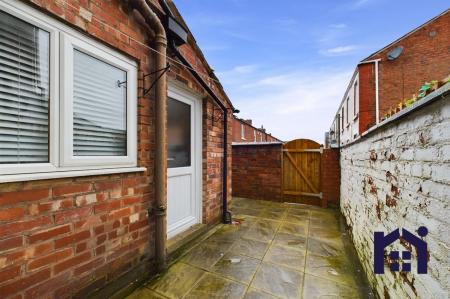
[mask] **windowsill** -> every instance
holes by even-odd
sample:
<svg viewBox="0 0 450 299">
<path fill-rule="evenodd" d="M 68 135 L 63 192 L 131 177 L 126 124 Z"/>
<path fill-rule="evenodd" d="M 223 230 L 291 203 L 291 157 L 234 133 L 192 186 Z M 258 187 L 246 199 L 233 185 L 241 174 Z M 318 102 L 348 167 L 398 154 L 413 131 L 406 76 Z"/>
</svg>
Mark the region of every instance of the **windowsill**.
<svg viewBox="0 0 450 299">
<path fill-rule="evenodd" d="M 61 171 L 38 173 L 20 174 L 2 175 L 0 179 L 0 183 L 15 182 L 25 181 L 40 180 L 62 178 L 78 177 L 85 176 L 102 175 L 122 173 L 139 172 L 147 171 L 145 167 L 128 167 L 126 168 L 116 168 L 104 169 L 82 170 Z"/>
</svg>

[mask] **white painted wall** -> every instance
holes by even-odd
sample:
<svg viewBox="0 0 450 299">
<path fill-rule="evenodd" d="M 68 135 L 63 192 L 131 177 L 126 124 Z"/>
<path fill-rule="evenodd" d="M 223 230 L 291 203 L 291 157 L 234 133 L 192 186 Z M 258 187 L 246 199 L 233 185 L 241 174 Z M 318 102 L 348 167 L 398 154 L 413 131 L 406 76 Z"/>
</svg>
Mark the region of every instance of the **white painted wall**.
<svg viewBox="0 0 450 299">
<path fill-rule="evenodd" d="M 357 72 L 350 82 L 346 92 L 340 105 L 334 120 L 330 129 L 340 135 L 339 137 L 340 141 L 340 145 L 344 145 L 356 139 L 359 135 L 359 75 Z M 339 121 L 339 127 L 337 122 Z"/>
<path fill-rule="evenodd" d="M 341 149 L 341 199 L 340 208 L 351 230 L 356 249 L 370 281 L 381 297 L 385 298 L 385 291 L 392 298 L 448 298 L 450 291 L 450 276 L 449 271 L 450 249 L 450 95 L 414 111 L 409 115 L 380 127 L 360 140 Z M 428 265 L 428 274 L 417 274 L 414 261 L 412 265 L 412 272 L 403 277 L 388 270 L 382 275 L 373 275 L 373 231 L 389 232 L 397 228 L 405 228 L 413 233 L 422 225 L 428 227 L 429 233 L 425 238 L 428 244 L 430 259 Z M 405 250 L 397 241 L 393 248 Z"/>
</svg>

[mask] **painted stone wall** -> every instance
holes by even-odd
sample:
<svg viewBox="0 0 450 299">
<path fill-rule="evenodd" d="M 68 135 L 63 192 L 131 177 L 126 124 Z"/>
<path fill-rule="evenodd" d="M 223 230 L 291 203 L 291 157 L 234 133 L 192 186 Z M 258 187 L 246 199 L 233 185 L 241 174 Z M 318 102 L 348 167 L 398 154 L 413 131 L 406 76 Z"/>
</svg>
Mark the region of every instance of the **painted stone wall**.
<svg viewBox="0 0 450 299">
<path fill-rule="evenodd" d="M 341 209 L 351 230 L 354 243 L 369 280 L 381 298 L 446 298 L 450 290 L 450 277 L 448 268 L 450 241 L 449 227 L 450 223 L 450 210 L 449 206 L 450 194 L 450 96 L 447 83 L 445 95 L 439 95 L 434 102 L 411 111 L 408 115 L 381 126 L 354 143 L 341 149 Z M 415 234 L 420 226 L 428 227 L 429 234 L 424 238 L 428 245 L 428 274 L 417 274 L 415 247 L 404 240 L 394 243 L 389 250 L 412 251 L 412 272 L 390 272 L 388 265 L 390 261 L 385 260 L 385 275 L 373 275 L 373 231 L 382 231 L 388 233 L 398 228 L 404 228 Z"/>
</svg>

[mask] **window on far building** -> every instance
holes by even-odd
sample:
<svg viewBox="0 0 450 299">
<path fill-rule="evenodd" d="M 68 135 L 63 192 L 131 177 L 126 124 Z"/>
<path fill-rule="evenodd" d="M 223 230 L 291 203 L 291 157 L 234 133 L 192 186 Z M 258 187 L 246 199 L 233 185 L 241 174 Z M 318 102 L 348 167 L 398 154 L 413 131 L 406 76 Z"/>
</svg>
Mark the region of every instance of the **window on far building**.
<svg viewBox="0 0 450 299">
<path fill-rule="evenodd" d="M 359 82 L 355 81 L 354 88 L 353 102 L 353 106 L 354 116 L 357 116 L 358 114 L 357 108 L 358 100 L 358 83 Z"/>
<path fill-rule="evenodd" d="M 245 140 L 245 128 L 244 124 L 241 124 L 241 139 L 244 140 Z"/>
<path fill-rule="evenodd" d="M 347 111 L 346 116 L 346 124 L 350 123 L 349 122 L 349 105 L 350 97 L 347 97 L 346 103 L 346 107 L 345 110 Z"/>
</svg>

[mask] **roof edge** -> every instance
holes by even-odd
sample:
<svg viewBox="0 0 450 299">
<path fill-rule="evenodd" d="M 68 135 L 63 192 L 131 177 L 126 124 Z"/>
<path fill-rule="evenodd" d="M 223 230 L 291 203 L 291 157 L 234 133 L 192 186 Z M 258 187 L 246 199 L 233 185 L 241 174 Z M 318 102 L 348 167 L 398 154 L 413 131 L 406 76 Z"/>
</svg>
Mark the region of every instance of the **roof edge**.
<svg viewBox="0 0 450 299">
<path fill-rule="evenodd" d="M 426 26 L 438 19 L 449 13 L 450 13 L 450 8 L 429 20 L 410 31 L 387 45 L 371 54 L 367 57 L 360 61 L 360 63 L 373 59 L 376 55 L 391 47 L 392 46 L 397 43 L 408 37 L 416 32 Z"/>
</svg>

